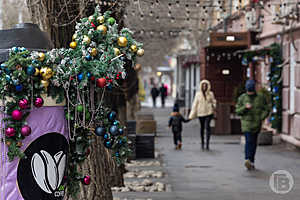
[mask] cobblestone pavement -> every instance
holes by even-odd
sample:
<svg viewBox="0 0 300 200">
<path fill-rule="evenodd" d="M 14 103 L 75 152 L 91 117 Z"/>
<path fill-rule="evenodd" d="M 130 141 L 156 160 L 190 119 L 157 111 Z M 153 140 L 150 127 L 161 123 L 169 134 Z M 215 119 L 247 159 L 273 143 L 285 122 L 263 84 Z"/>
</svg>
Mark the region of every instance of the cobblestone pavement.
<svg viewBox="0 0 300 200">
<path fill-rule="evenodd" d="M 129 166 L 131 174 L 127 174 L 126 181 L 143 181 L 148 178 L 154 182 L 160 182 L 165 184 L 166 191 L 162 192 L 114 192 L 115 199 L 165 200 L 165 199 L 196 200 L 214 200 L 218 199 L 223 200 L 298 200 L 300 196 L 300 152 L 290 146 L 283 144 L 268 146 L 259 146 L 257 152 L 256 171 L 246 171 L 243 165 L 243 150 L 240 144 L 240 136 L 212 136 L 211 151 L 204 151 L 200 150 L 199 124 L 196 120 L 184 125 L 183 138 L 183 148 L 181 151 L 175 150 L 172 141 L 172 135 L 167 126 L 168 116 L 172 108 L 154 109 L 155 117 L 158 123 L 158 135 L 156 138 L 156 151 L 157 157 L 154 161 L 160 162 L 159 166 Z M 292 190 L 286 194 L 277 194 L 272 191 L 269 183 L 272 173 L 278 170 L 286 170 L 293 176 L 294 184 Z M 134 171 L 142 171 L 147 174 L 147 170 L 163 173 L 163 177 L 158 178 L 151 177 L 143 178 L 139 178 L 134 175 Z M 286 176 L 277 176 L 275 181 L 278 190 L 285 190 L 288 182 Z"/>
</svg>

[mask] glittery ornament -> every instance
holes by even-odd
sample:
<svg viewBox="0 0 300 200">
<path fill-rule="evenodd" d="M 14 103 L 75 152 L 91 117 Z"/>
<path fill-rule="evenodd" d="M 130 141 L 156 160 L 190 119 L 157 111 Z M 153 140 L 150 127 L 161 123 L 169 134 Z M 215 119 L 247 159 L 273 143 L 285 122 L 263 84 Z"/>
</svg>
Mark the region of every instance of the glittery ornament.
<svg viewBox="0 0 300 200">
<path fill-rule="evenodd" d="M 106 131 L 107 130 L 103 127 L 97 127 L 95 130 L 95 134 L 98 136 L 104 136 L 104 135 Z"/>
<path fill-rule="evenodd" d="M 39 107 L 38 108 L 43 106 L 44 101 L 43 100 L 43 99 L 39 97 L 35 99 L 34 103 L 35 107 Z"/>
<path fill-rule="evenodd" d="M 29 136 L 31 133 L 31 129 L 28 125 L 24 125 L 21 129 L 21 134 L 24 136 Z"/>
<path fill-rule="evenodd" d="M 19 110 L 15 110 L 12 112 L 12 116 L 13 120 L 14 120 L 18 121 L 22 119 L 22 112 Z"/>
<path fill-rule="evenodd" d="M 83 179 L 83 184 L 85 185 L 89 185 L 91 182 L 91 177 L 86 175 Z"/>
<path fill-rule="evenodd" d="M 141 57 L 142 56 L 144 55 L 144 49 L 140 49 L 137 51 L 137 55 Z"/>
<path fill-rule="evenodd" d="M 74 41 L 70 43 L 70 48 L 75 49 L 77 47 L 77 43 Z"/>
<path fill-rule="evenodd" d="M 28 107 L 28 100 L 27 99 L 23 99 L 21 100 L 20 100 L 18 104 L 21 110 L 22 109 L 27 109 Z"/>
<path fill-rule="evenodd" d="M 97 87 L 102 88 L 104 88 L 106 85 L 106 80 L 103 78 L 98 78 L 96 81 L 96 83 Z"/>
<path fill-rule="evenodd" d="M 10 127 L 9 127 L 5 130 L 5 134 L 7 137 L 11 137 L 15 136 L 16 131 L 15 130 L 14 128 Z"/>
<path fill-rule="evenodd" d="M 113 111 L 109 113 L 108 118 L 110 121 L 114 121 L 116 119 L 117 115 L 115 111 Z"/>
<path fill-rule="evenodd" d="M 105 19 L 104 16 L 99 16 L 97 19 L 100 24 L 104 23 Z"/>
<path fill-rule="evenodd" d="M 128 42 L 127 38 L 125 37 L 119 37 L 117 43 L 118 41 L 118 45 L 121 47 L 126 47 Z"/>
</svg>

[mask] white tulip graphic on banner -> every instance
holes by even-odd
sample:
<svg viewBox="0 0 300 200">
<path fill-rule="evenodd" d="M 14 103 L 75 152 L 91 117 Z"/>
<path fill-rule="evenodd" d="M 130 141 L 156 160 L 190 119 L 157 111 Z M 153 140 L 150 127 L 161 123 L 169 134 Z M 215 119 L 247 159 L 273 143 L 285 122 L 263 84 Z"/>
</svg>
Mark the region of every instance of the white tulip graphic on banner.
<svg viewBox="0 0 300 200">
<path fill-rule="evenodd" d="M 61 151 L 57 153 L 53 157 L 47 152 L 41 149 L 40 153 L 35 153 L 32 158 L 31 161 L 31 167 L 33 176 L 36 182 L 43 191 L 50 194 L 54 193 L 59 187 L 63 179 L 66 163 L 66 155 Z"/>
</svg>

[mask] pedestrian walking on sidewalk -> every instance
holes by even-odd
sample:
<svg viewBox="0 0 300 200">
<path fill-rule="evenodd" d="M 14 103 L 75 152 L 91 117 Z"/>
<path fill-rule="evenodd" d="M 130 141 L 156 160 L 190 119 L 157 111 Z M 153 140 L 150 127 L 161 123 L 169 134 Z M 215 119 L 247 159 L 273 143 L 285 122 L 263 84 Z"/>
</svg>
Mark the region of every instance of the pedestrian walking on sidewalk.
<svg viewBox="0 0 300 200">
<path fill-rule="evenodd" d="M 245 166 L 248 170 L 255 169 L 254 163 L 255 159 L 257 144 L 258 135 L 261 129 L 262 123 L 267 117 L 269 115 L 270 109 L 266 99 L 261 95 L 256 93 L 255 86 L 255 80 L 248 80 L 246 83 L 246 93 L 242 94 L 238 99 L 236 106 L 236 112 L 241 118 L 242 132 L 244 133 L 246 141 L 245 148 Z"/>
<path fill-rule="evenodd" d="M 166 107 L 165 106 L 165 99 L 167 96 L 167 90 L 163 82 L 162 85 L 160 88 L 159 92 L 161 96 L 161 100 L 162 108 Z"/>
<path fill-rule="evenodd" d="M 173 137 L 175 148 L 177 151 L 178 149 L 180 150 L 182 146 L 182 122 L 186 123 L 190 121 L 191 120 L 186 120 L 180 113 L 178 104 L 175 104 L 173 108 L 173 112 L 172 112 L 169 120 L 169 124 L 168 126 L 172 129 Z"/>
<path fill-rule="evenodd" d="M 206 129 L 206 149 L 209 150 L 210 139 L 211 133 L 210 123 L 213 118 L 216 108 L 216 100 L 214 96 L 214 94 L 211 90 L 211 85 L 209 81 L 207 80 L 202 80 L 200 83 L 200 87 L 198 92 L 196 94 L 193 103 L 191 111 L 189 115 L 189 119 L 194 119 L 198 117 L 200 122 L 201 127 L 200 131 L 201 139 L 201 146 L 203 151 L 205 146 L 204 137 L 204 132 Z"/>
<path fill-rule="evenodd" d="M 153 106 L 155 109 L 156 105 L 156 99 L 159 95 L 159 90 L 157 89 L 155 84 L 153 84 L 153 87 L 151 89 L 151 94 L 153 102 Z"/>
</svg>

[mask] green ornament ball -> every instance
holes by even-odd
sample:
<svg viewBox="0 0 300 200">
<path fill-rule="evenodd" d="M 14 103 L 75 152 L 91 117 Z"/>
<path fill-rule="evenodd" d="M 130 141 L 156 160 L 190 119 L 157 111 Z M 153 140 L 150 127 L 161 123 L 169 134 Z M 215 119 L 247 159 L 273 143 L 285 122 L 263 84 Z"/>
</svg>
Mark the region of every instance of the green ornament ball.
<svg viewBox="0 0 300 200">
<path fill-rule="evenodd" d="M 116 20 L 112 17 L 111 16 L 108 20 L 108 22 L 111 26 L 112 25 L 114 24 Z"/>
<path fill-rule="evenodd" d="M 90 120 L 91 116 L 89 112 L 86 112 L 85 118 L 86 120 Z"/>
<path fill-rule="evenodd" d="M 76 108 L 77 112 L 81 112 L 79 113 L 83 112 L 83 105 L 78 105 Z"/>
</svg>

